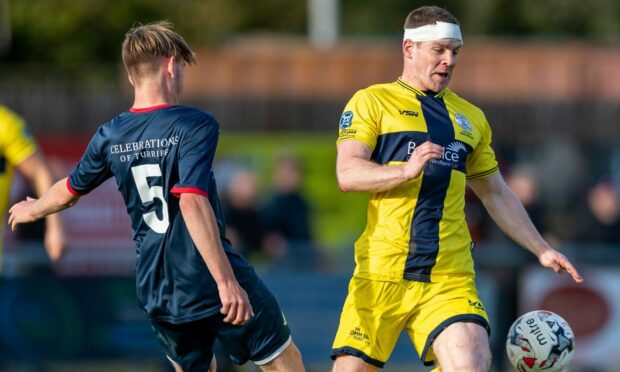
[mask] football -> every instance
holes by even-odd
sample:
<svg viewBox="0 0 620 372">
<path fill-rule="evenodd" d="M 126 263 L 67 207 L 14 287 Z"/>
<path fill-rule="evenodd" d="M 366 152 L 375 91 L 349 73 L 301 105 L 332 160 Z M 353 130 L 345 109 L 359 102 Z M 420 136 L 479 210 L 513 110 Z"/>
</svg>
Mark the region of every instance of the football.
<svg viewBox="0 0 620 372">
<path fill-rule="evenodd" d="M 573 356 L 575 345 L 574 334 L 568 323 L 561 317 L 553 312 L 542 310 L 536 310 L 525 314 L 518 318 L 512 325 L 507 336 L 506 346 L 508 357 L 512 365 L 519 371 L 562 371 L 568 364 Z"/>
</svg>

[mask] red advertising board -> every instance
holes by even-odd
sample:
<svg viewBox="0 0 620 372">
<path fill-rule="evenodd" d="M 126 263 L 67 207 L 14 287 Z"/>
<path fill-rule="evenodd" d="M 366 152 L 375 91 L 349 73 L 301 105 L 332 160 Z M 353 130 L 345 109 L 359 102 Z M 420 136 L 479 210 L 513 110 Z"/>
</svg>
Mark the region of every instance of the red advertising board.
<svg viewBox="0 0 620 372">
<path fill-rule="evenodd" d="M 100 276 L 113 275 L 133 275 L 135 256 L 135 246 L 131 238 L 130 221 L 120 194 L 117 190 L 114 179 L 110 179 L 89 194 L 82 197 L 74 207 L 61 212 L 61 217 L 64 223 L 70 248 L 63 259 L 52 265 L 54 272 L 60 275 Z M 90 138 L 79 137 L 71 138 L 64 137 L 60 138 L 47 137 L 37 139 L 57 179 L 61 179 L 68 176 L 78 162 Z M 18 239 L 15 234 L 8 234 L 6 244 L 7 266 L 16 261 L 28 260 L 28 256 L 19 249 L 26 244 Z M 14 182 L 12 191 L 13 199 L 24 197 L 26 184 L 18 175 Z M 7 271 L 12 272 L 10 266 Z"/>
</svg>

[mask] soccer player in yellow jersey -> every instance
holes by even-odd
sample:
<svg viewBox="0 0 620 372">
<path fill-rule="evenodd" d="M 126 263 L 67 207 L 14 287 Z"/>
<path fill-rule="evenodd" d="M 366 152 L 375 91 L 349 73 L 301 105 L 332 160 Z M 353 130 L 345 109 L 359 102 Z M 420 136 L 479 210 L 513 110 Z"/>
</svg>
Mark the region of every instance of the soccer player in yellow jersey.
<svg viewBox="0 0 620 372">
<path fill-rule="evenodd" d="M 14 168 L 24 175 L 32 185 L 37 195 L 41 194 L 53 185 L 53 180 L 42 154 L 37 148 L 36 142 L 30 134 L 22 118 L 4 106 L 0 105 L 0 215 L 3 221 L 7 209 L 10 189 Z M 44 245 L 51 260 L 56 261 L 61 257 L 66 247 L 65 235 L 60 218 L 56 215 L 50 215 L 46 221 L 46 231 L 44 241 Z M 2 266 L 2 249 L 3 243 L 2 228 L 0 232 L 0 270 Z"/>
<path fill-rule="evenodd" d="M 355 244 L 356 265 L 333 346 L 334 371 L 374 371 L 385 365 L 402 330 L 406 330 L 422 361 L 427 365 L 438 365 L 442 371 L 484 371 L 490 368 L 489 321 L 475 286 L 470 237 L 464 215 L 464 196 L 466 184 L 472 188 L 496 222 L 510 237 L 537 256 L 541 265 L 559 272 L 567 271 L 577 283 L 583 280 L 568 259 L 545 242 L 532 224 L 522 205 L 502 180 L 491 145 L 491 130 L 481 110 L 447 89 L 463 42 L 458 22 L 453 15 L 440 7 L 426 6 L 412 11 L 406 18 L 402 50 L 404 62 L 402 76 L 392 83 L 374 85 L 358 91 L 348 103 L 341 117 L 336 168 L 339 187 L 344 192 L 371 192 L 365 230 Z"/>
</svg>

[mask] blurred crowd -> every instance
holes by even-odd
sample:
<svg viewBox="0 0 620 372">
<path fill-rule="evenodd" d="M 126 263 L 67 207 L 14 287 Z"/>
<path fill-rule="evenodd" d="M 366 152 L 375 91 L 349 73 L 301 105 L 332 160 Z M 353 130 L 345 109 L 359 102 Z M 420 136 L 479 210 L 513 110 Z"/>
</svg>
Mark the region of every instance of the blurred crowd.
<svg viewBox="0 0 620 372">
<path fill-rule="evenodd" d="M 302 193 L 304 177 L 303 169 L 300 159 L 290 154 L 283 154 L 275 162 L 271 177 L 271 184 L 267 190 L 262 190 L 258 173 L 251 168 L 239 165 L 226 165 L 232 167 L 231 174 L 224 183 L 221 194 L 226 222 L 226 234 L 236 248 L 253 262 L 273 264 L 279 267 L 293 270 L 304 269 L 317 269 L 321 267 L 322 259 L 314 237 L 312 225 L 312 206 Z"/>
<path fill-rule="evenodd" d="M 591 180 L 584 174 L 578 174 L 579 181 L 568 179 L 555 180 L 552 187 L 545 187 L 546 169 L 538 163 L 516 163 L 504 166 L 502 171 L 505 181 L 521 201 L 535 226 L 551 245 L 561 249 L 562 244 L 569 243 L 606 245 L 611 247 L 620 243 L 620 184 L 614 181 L 613 172 L 594 175 Z M 473 193 L 469 191 L 466 207 L 466 213 L 473 240 L 477 242 L 494 243 L 502 243 L 510 241 L 491 219 Z M 574 187 L 579 182 L 584 183 L 583 187 Z M 565 201 L 553 203 L 558 199 L 565 199 Z"/>
</svg>

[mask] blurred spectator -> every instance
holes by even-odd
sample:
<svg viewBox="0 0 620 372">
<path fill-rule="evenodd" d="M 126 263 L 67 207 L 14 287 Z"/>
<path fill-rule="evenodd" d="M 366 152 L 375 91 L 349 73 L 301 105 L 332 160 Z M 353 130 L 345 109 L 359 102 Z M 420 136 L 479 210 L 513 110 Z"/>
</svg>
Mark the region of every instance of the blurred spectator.
<svg viewBox="0 0 620 372">
<path fill-rule="evenodd" d="M 313 242 L 311 227 L 311 212 L 309 204 L 300 192 L 302 181 L 302 169 L 298 159 L 290 155 L 283 155 L 277 160 L 273 175 L 274 194 L 263 211 L 263 220 L 266 231 L 263 249 L 268 256 L 278 261 L 282 261 L 294 268 L 314 268 L 318 263 L 318 255 Z"/>
<path fill-rule="evenodd" d="M 226 231 L 226 237 L 231 240 L 233 247 L 243 254 L 249 257 L 260 252 L 264 235 L 262 225 L 260 220 L 259 191 L 259 187 L 257 175 L 252 170 L 242 169 L 233 174 L 231 177 L 224 194 L 224 207 L 225 219 L 227 224 Z"/>
<path fill-rule="evenodd" d="M 546 209 L 540 198 L 541 190 L 536 171 L 533 167 L 526 164 L 516 164 L 506 172 L 505 182 L 521 202 L 528 214 L 532 222 L 548 242 L 553 246 L 559 246 L 559 240 L 555 234 L 549 231 L 549 227 L 546 222 Z M 473 225 L 475 234 L 483 240 L 498 242 L 512 242 L 497 226 L 481 206 L 478 209 L 482 210 L 478 225 Z M 476 209 L 472 207 L 473 215 L 476 216 Z"/>
<path fill-rule="evenodd" d="M 0 104 L 0 220 L 6 223 L 5 216 L 8 205 L 11 186 L 15 169 L 22 174 L 33 191 L 33 195 L 39 196 L 54 184 L 54 178 L 51 170 L 42 152 L 39 148 L 34 138 L 28 129 L 23 118 L 5 106 Z M 67 243 L 63 225 L 60 216 L 53 214 L 45 219 L 45 232 L 42 236 L 45 248 L 49 257 L 53 261 L 59 260 L 66 250 Z M 0 230 L 0 269 L 2 266 L 3 230 L 4 226 Z"/>
<path fill-rule="evenodd" d="M 620 197 L 613 183 L 608 180 L 603 180 L 591 187 L 587 194 L 585 210 L 579 214 L 580 218 L 577 221 L 577 233 L 574 239 L 580 242 L 589 243 L 620 244 Z"/>
</svg>

